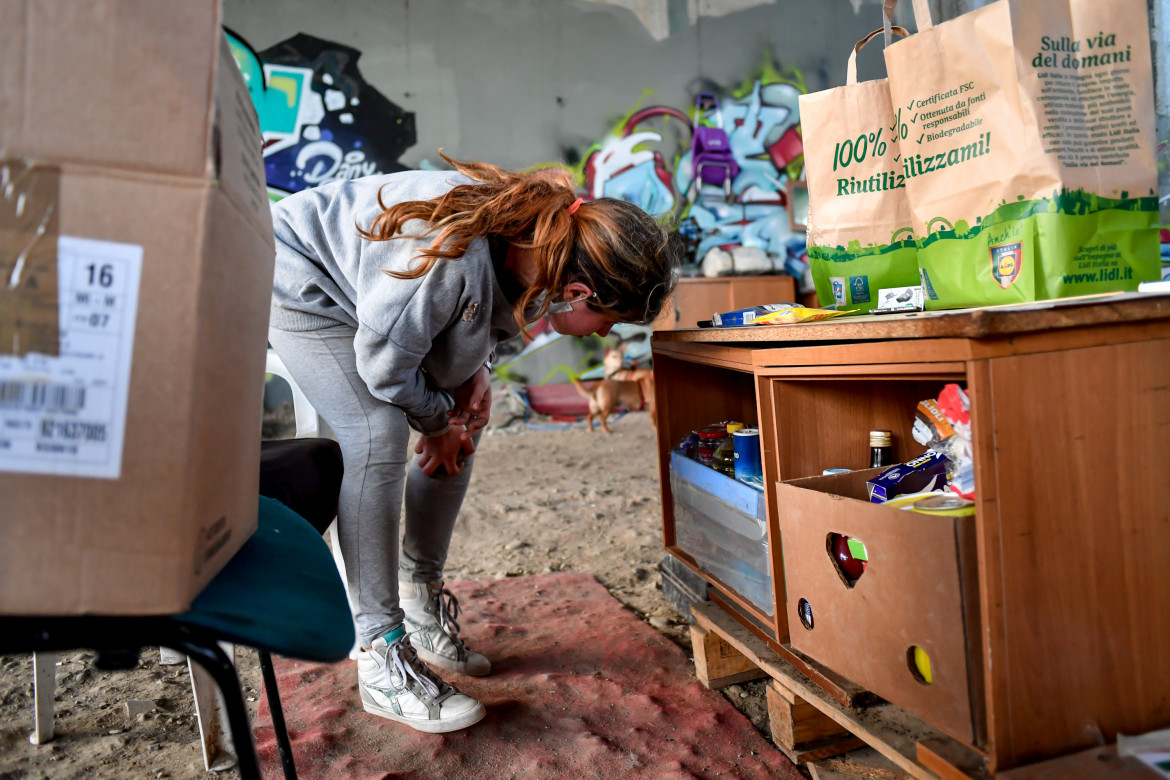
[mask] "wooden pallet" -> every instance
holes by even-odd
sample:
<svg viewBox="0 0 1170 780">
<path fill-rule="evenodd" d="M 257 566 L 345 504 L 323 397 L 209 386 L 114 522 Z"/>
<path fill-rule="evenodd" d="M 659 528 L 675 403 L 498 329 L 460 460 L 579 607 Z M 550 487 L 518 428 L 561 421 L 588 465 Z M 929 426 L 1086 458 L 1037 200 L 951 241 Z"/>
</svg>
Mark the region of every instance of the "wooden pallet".
<svg viewBox="0 0 1170 780">
<path fill-rule="evenodd" d="M 710 689 L 754 679 L 769 678 L 767 690 L 770 724 L 775 745 L 797 764 L 807 763 L 815 778 L 884 778 L 902 774 L 921 780 L 1043 780 L 1152 780 L 1158 776 L 1133 756 L 1119 757 L 1113 744 L 991 774 L 984 756 L 945 735 L 897 707 L 879 699 L 867 706 L 849 707 L 839 701 L 712 601 L 692 606 L 691 634 L 697 678 Z M 861 763 L 876 764 L 865 756 L 871 748 L 887 761 L 892 770 L 864 771 L 852 775 L 846 768 L 852 762 L 840 761 L 825 767 L 813 762 L 864 748 Z"/>
<path fill-rule="evenodd" d="M 801 764 L 862 747 L 863 743 L 791 692 L 771 680 L 766 691 L 771 732 L 775 745 L 794 763 Z M 710 689 L 718 689 L 734 684 L 769 677 L 769 671 L 759 666 L 708 625 L 692 624 L 690 628 L 696 675 L 702 685 Z"/>
<path fill-rule="evenodd" d="M 987 780 L 986 759 L 895 707 L 879 700 L 866 707 L 848 707 L 839 702 L 714 603 L 696 604 L 691 610 L 696 622 L 691 628 L 697 677 L 706 687 L 717 688 L 736 682 L 767 677 L 770 724 L 774 742 L 794 763 L 812 762 L 869 745 L 901 771 L 920 780 Z"/>
</svg>

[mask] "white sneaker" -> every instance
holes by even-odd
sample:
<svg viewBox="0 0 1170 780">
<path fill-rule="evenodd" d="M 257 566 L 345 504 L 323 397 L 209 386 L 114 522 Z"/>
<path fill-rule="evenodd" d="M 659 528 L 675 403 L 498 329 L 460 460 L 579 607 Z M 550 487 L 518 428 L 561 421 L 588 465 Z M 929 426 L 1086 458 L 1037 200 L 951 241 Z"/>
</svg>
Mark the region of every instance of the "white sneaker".
<svg viewBox="0 0 1170 780">
<path fill-rule="evenodd" d="M 359 689 L 364 709 L 373 714 L 403 723 L 417 730 L 432 733 L 443 733 L 465 728 L 481 720 L 487 712 L 481 703 L 444 682 L 420 661 L 412 645 L 407 641 L 404 627 L 400 626 L 373 642 L 370 650 L 358 653 L 358 671 Z"/>
<path fill-rule="evenodd" d="M 460 628 L 456 620 L 460 611 L 457 600 L 450 590 L 443 588 L 443 581 L 421 582 L 407 582 L 399 581 L 399 602 L 405 614 L 405 622 L 411 642 L 422 660 L 445 669 L 472 676 L 484 676 L 491 672 L 491 662 L 481 654 L 470 650 L 458 635 Z"/>
</svg>

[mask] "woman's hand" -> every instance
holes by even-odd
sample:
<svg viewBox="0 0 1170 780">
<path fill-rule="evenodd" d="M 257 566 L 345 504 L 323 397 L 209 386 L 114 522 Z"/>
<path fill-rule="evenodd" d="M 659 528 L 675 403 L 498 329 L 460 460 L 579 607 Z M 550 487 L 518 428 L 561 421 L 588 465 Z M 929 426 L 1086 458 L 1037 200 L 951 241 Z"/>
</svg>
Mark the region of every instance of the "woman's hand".
<svg viewBox="0 0 1170 780">
<path fill-rule="evenodd" d="M 455 408 L 449 412 L 451 425 L 461 425 L 466 427 L 466 437 L 469 438 L 487 425 L 491 408 L 490 372 L 486 366 L 481 366 L 474 374 L 454 391 Z"/>
<path fill-rule="evenodd" d="M 420 438 L 415 447 L 415 452 L 420 455 L 419 466 L 427 477 L 433 476 L 440 467 L 444 468 L 447 475 L 454 476 L 462 470 L 466 456 L 475 452 L 475 444 L 462 426 L 453 425 L 448 431 L 440 435 Z"/>
</svg>

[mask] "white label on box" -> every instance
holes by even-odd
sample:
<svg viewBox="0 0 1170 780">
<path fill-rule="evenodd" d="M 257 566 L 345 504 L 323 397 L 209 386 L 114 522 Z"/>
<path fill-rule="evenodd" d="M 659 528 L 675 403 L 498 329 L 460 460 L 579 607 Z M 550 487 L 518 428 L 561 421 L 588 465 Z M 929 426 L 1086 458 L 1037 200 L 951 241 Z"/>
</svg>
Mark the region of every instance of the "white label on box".
<svg viewBox="0 0 1170 780">
<path fill-rule="evenodd" d="M 58 237 L 60 356 L 31 353 L 22 357 L 0 355 L 0 471 L 5 471 L 119 479 L 120 473 L 143 251 L 141 246 L 63 236 Z"/>
</svg>

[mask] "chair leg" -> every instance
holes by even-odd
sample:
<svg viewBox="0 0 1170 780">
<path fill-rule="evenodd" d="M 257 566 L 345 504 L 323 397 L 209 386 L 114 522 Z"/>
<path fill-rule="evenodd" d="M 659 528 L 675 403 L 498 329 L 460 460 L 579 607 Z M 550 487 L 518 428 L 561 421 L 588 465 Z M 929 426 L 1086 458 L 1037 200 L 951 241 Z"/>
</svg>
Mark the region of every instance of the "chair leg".
<svg viewBox="0 0 1170 780">
<path fill-rule="evenodd" d="M 222 697 L 219 701 L 226 712 L 231 739 L 237 759 L 237 764 L 242 780 L 261 780 L 251 729 L 235 667 L 228 655 L 218 643 L 202 644 L 185 643 L 181 649 L 186 652 L 189 662 L 194 661 L 213 678 Z M 205 721 L 201 714 L 200 719 L 201 724 Z"/>
<path fill-rule="evenodd" d="M 271 657 L 269 653 L 261 650 L 257 650 L 258 658 L 262 673 L 265 690 L 271 713 L 275 735 L 284 773 L 286 780 L 298 780 L 292 751 Z"/>
<path fill-rule="evenodd" d="M 201 744 L 206 770 L 210 772 L 224 771 L 237 765 L 238 758 L 227 716 L 224 694 L 209 671 L 185 655 L 188 664 Z M 219 646 L 231 664 L 235 664 L 234 645 L 220 641 Z"/>
<path fill-rule="evenodd" d="M 35 723 L 34 732 L 28 737 L 31 744 L 40 745 L 52 740 L 54 735 L 55 685 L 55 672 L 57 657 L 56 652 L 35 652 L 33 656 L 34 660 L 34 701 Z"/>
</svg>

